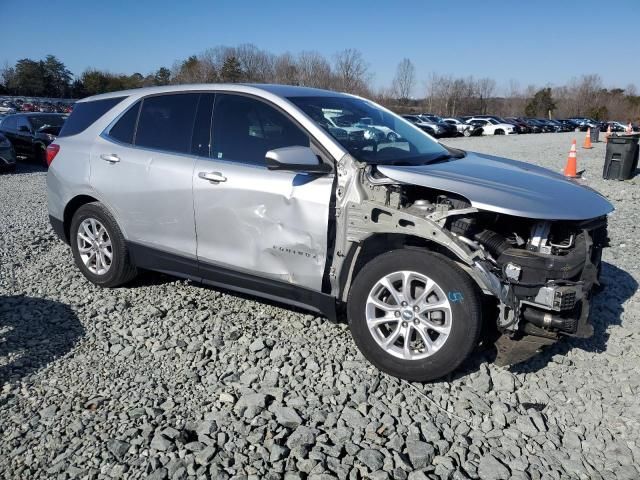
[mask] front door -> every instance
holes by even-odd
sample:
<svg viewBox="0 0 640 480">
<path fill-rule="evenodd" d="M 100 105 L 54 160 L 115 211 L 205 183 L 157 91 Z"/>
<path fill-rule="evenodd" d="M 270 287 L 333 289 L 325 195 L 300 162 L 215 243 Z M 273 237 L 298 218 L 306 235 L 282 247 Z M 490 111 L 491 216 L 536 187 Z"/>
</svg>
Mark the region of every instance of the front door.
<svg viewBox="0 0 640 480">
<path fill-rule="evenodd" d="M 326 262 L 329 209 L 333 176 L 268 170 L 265 164 L 265 153 L 271 149 L 297 145 L 310 146 L 310 140 L 307 134 L 282 112 L 258 99 L 240 95 L 217 94 L 214 106 L 211 157 L 196 159 L 193 182 L 195 215 L 198 245 L 197 253 L 202 275 L 206 276 L 220 267 L 231 269 L 320 291 Z"/>
</svg>

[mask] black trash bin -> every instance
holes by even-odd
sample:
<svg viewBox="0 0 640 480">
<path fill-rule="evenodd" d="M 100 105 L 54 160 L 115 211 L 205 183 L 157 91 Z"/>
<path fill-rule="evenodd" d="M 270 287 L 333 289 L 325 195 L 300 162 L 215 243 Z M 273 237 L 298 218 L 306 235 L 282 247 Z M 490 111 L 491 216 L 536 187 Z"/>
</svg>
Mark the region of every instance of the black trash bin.
<svg viewBox="0 0 640 480">
<path fill-rule="evenodd" d="M 640 135 L 625 135 L 621 136 L 610 136 L 607 144 L 603 174 L 603 179 L 625 180 L 633 177 L 638 164 L 639 148 L 638 144 Z"/>
</svg>

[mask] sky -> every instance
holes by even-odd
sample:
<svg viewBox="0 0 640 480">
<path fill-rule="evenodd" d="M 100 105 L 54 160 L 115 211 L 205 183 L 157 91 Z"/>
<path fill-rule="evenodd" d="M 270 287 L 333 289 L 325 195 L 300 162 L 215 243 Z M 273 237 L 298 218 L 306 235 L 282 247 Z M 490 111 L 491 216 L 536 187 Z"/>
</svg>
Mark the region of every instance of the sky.
<svg viewBox="0 0 640 480">
<path fill-rule="evenodd" d="M 52 54 L 61 59 L 74 74 L 79 75 L 88 67 L 129 74 L 139 72 L 144 75 L 214 46 L 250 43 L 273 53 L 316 50 L 330 58 L 345 47 L 361 50 L 372 71 L 374 87 L 386 87 L 391 84 L 398 63 L 406 56 L 416 67 L 415 95 L 421 92 L 430 73 L 494 78 L 502 90 L 513 80 L 522 88 L 532 84 L 538 86 L 558 86 L 581 74 L 598 73 L 607 87 L 640 83 L 640 0 L 616 0 L 615 5 L 601 0 L 442 0 L 370 1 L 356 0 L 238 0 L 234 1 L 96 0 L 0 0 L 0 66 L 26 57 L 36 59 Z"/>
</svg>

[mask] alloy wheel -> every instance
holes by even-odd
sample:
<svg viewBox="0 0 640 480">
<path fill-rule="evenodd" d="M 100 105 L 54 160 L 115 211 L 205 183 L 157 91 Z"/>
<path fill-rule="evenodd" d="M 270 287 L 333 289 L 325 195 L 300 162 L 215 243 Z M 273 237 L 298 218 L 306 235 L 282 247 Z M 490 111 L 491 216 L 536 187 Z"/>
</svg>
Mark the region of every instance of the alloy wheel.
<svg viewBox="0 0 640 480">
<path fill-rule="evenodd" d="M 448 298 L 440 286 L 427 276 L 413 271 L 398 271 L 387 275 L 377 281 L 369 293 L 366 304 L 366 319 L 369 330 L 376 342 L 386 352 L 398 358 L 406 360 L 419 360 L 435 354 L 445 343 L 451 331 L 452 321 L 452 310 Z"/>
<path fill-rule="evenodd" d="M 79 224 L 77 235 L 77 244 L 80 257 L 87 269 L 92 273 L 96 275 L 105 275 L 109 270 L 113 261 L 113 249 L 110 237 L 104 225 L 99 221 L 93 218 L 86 218 Z"/>
</svg>

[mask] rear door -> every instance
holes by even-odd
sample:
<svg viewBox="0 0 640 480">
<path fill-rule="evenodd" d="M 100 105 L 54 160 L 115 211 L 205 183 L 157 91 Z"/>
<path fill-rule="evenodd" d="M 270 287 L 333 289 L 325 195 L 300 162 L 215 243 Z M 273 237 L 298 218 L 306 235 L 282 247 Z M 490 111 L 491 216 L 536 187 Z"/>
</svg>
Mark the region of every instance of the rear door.
<svg viewBox="0 0 640 480">
<path fill-rule="evenodd" d="M 24 155 L 33 155 L 33 128 L 31 124 L 25 116 L 17 116 L 17 128 L 12 142 L 17 153 Z"/>
<path fill-rule="evenodd" d="M 191 152 L 195 115 L 202 94 L 196 93 L 175 93 L 147 97 L 132 106 L 111 125 L 107 132 L 99 137 L 92 150 L 91 167 L 91 185 L 115 215 L 135 253 L 137 263 L 144 265 L 155 258 L 167 262 L 178 257 L 185 257 L 193 261 L 193 272 L 187 269 L 186 273 L 193 273 L 197 270 L 196 255 L 195 226 L 193 212 L 192 177 L 195 160 Z M 172 270 L 161 265 L 147 265 L 162 270 Z"/>
<path fill-rule="evenodd" d="M 12 144 L 17 153 L 19 153 L 16 143 L 17 118 L 17 117 L 12 115 L 5 118 L 2 122 L 2 132 L 9 140 Z"/>
<path fill-rule="evenodd" d="M 310 137 L 284 113 L 259 99 L 235 94 L 216 94 L 213 120 L 211 158 L 197 158 L 194 174 L 194 204 L 198 244 L 197 251 L 202 276 L 214 281 L 223 269 L 231 269 L 320 291 L 326 262 L 329 208 L 333 179 L 333 175 L 312 175 L 301 173 L 268 170 L 265 163 L 265 155 L 268 150 L 295 145 L 310 146 Z"/>
</svg>

